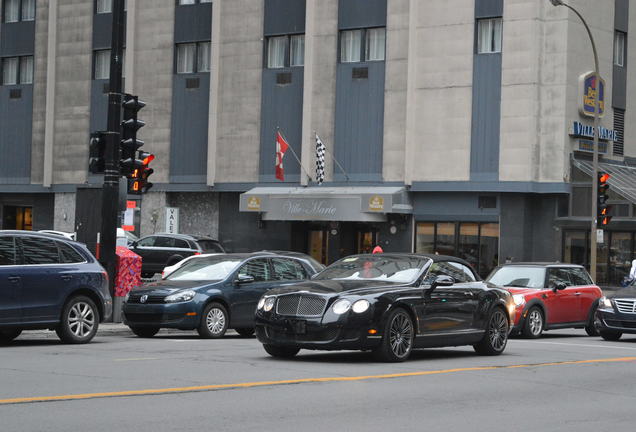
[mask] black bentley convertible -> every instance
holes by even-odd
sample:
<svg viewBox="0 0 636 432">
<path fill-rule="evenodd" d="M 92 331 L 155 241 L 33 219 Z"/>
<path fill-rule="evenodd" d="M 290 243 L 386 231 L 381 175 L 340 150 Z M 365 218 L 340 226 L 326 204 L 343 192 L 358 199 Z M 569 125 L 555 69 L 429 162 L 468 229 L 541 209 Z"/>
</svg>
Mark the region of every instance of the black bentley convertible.
<svg viewBox="0 0 636 432">
<path fill-rule="evenodd" d="M 268 291 L 258 302 L 256 314 L 256 334 L 266 351 L 274 357 L 293 357 L 300 349 L 327 350 L 372 350 L 378 359 L 385 361 L 405 361 L 414 348 L 472 345 L 477 353 L 485 355 L 498 355 L 504 351 L 511 323 L 514 322 L 514 302 L 509 292 L 481 282 L 468 263 L 460 259 L 449 256 L 387 253 L 381 254 L 349 256 L 334 263 L 309 280 Z"/>
</svg>

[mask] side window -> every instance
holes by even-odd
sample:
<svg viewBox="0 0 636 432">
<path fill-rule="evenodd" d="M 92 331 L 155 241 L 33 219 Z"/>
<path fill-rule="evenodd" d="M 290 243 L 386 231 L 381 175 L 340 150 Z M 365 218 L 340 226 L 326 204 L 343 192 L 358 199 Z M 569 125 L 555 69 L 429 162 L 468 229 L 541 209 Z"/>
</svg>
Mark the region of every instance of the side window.
<svg viewBox="0 0 636 432">
<path fill-rule="evenodd" d="M 13 265 L 16 263 L 15 242 L 14 237 L 4 236 L 0 236 L 0 266 L 5 265 Z"/>
<path fill-rule="evenodd" d="M 584 269 L 580 268 L 573 267 L 568 269 L 567 270 L 573 285 L 592 285 L 592 281 L 587 273 Z"/>
<path fill-rule="evenodd" d="M 21 241 L 23 253 L 23 258 L 24 264 L 58 264 L 60 261 L 57 245 L 53 240 L 45 239 L 23 237 Z"/>
<path fill-rule="evenodd" d="M 454 278 L 457 282 L 464 282 L 468 281 L 461 264 L 457 263 L 441 262 L 434 262 L 431 266 L 423 283 L 431 284 L 436 277 L 442 275 L 450 276 Z"/>
<path fill-rule="evenodd" d="M 458 282 L 468 282 L 469 280 L 464 270 L 465 266 L 459 263 L 453 262 L 446 262 L 444 263 L 440 263 L 444 265 L 442 267 L 447 269 L 445 274 L 447 274 L 452 277 Z"/>
<path fill-rule="evenodd" d="M 138 246 L 145 247 L 151 247 L 155 246 L 155 241 L 157 237 L 153 236 L 152 236 L 141 239 L 138 243 Z"/>
<path fill-rule="evenodd" d="M 274 278 L 277 280 L 297 280 L 306 279 L 307 275 L 305 271 L 300 263 L 294 260 L 290 259 L 274 258 L 272 262 L 274 270 Z"/>
<path fill-rule="evenodd" d="M 245 275 L 254 277 L 255 282 L 261 282 L 271 280 L 270 270 L 268 261 L 265 259 L 255 259 L 257 260 L 252 260 L 243 265 L 239 270 L 239 275 Z"/>
<path fill-rule="evenodd" d="M 573 285 L 569 278 L 568 273 L 565 269 L 561 268 L 550 268 L 549 271 L 548 288 L 554 288 L 557 283 L 563 283 L 567 286 Z"/>
<path fill-rule="evenodd" d="M 458 264 L 461 268 L 463 271 L 467 282 L 475 282 L 476 280 L 474 273 L 470 268 L 462 264 Z"/>
<path fill-rule="evenodd" d="M 157 247 L 171 248 L 175 247 L 175 239 L 170 237 L 156 237 L 155 243 L 154 246 Z"/>
<path fill-rule="evenodd" d="M 186 240 L 178 239 L 174 239 L 174 247 L 178 248 L 189 249 L 191 248 L 189 244 Z"/>
<path fill-rule="evenodd" d="M 86 261 L 77 251 L 70 246 L 64 243 L 60 242 L 56 242 L 59 249 L 60 257 L 62 263 L 80 263 Z"/>
</svg>

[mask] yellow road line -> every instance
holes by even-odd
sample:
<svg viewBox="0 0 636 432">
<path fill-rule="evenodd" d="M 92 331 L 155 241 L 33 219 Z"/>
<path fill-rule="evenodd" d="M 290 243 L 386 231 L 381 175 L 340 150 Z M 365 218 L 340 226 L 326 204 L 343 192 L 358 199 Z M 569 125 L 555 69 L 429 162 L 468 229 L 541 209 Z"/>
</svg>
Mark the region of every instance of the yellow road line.
<svg viewBox="0 0 636 432">
<path fill-rule="evenodd" d="M 446 374 L 461 372 L 482 371 L 538 367 L 584 364 L 615 363 L 636 361 L 636 357 L 621 357 L 619 358 L 612 358 L 556 362 L 532 364 L 525 364 L 498 366 L 488 366 L 425 371 L 361 376 L 339 377 L 307 378 L 272 381 L 267 381 L 196 386 L 156 389 L 149 389 L 109 392 L 50 396 L 28 397 L 5 399 L 0 399 L 0 405 L 27 403 L 90 399 L 94 398 L 123 397 L 195 392 L 258 387 L 308 383 L 343 382 L 407 377 Z"/>
</svg>

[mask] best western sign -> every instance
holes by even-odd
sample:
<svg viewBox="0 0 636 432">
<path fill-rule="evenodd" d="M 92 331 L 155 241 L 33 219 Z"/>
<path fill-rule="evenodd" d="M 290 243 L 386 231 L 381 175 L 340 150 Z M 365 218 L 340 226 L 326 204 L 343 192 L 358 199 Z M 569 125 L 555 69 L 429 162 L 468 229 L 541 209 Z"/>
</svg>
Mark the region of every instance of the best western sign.
<svg viewBox="0 0 636 432">
<path fill-rule="evenodd" d="M 599 110 L 599 117 L 603 117 L 605 113 L 605 82 L 601 77 L 598 80 L 594 72 L 589 72 L 579 77 L 579 90 L 580 94 L 579 99 L 579 111 L 581 115 L 589 117 L 594 117 L 595 108 L 594 103 L 597 92 L 598 90 Z"/>
</svg>

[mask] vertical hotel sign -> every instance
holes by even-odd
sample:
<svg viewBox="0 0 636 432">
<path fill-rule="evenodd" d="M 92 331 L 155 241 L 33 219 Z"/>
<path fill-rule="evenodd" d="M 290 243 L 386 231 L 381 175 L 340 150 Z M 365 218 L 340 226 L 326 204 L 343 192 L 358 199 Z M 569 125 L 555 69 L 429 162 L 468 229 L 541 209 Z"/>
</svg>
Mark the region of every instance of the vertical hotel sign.
<svg viewBox="0 0 636 432">
<path fill-rule="evenodd" d="M 603 117 L 605 113 L 605 81 L 601 78 L 597 79 L 596 74 L 592 71 L 579 76 L 579 81 L 579 111 L 582 116 L 594 117 L 595 108 L 594 103 L 596 92 L 599 91 L 599 117 Z"/>
</svg>

